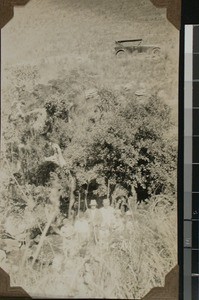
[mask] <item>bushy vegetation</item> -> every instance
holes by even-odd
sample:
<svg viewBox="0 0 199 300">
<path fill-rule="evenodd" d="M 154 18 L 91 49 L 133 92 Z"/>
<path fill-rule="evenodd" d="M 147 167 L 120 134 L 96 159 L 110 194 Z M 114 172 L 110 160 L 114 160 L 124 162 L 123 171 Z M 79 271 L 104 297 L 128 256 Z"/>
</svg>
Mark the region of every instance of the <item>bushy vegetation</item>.
<svg viewBox="0 0 199 300">
<path fill-rule="evenodd" d="M 62 240 L 59 236 L 54 237 L 47 235 L 36 264 L 32 268 L 32 262 L 28 259 L 24 265 L 25 256 L 29 257 L 35 249 L 36 243 L 31 249 L 26 245 L 21 248 L 18 257 L 20 263 L 16 269 L 16 261 L 12 261 L 12 265 L 7 270 L 12 276 L 12 284 L 16 285 L 20 283 L 32 296 L 45 297 L 66 297 L 105 298 L 136 299 L 142 298 L 153 286 L 162 286 L 164 283 L 164 278 L 174 265 L 176 261 L 176 208 L 170 209 L 167 197 L 159 197 L 152 198 L 149 204 L 134 205 L 133 214 L 128 231 L 117 234 L 113 231 L 109 238 L 109 243 L 108 247 L 109 251 L 100 244 L 95 245 L 91 242 L 83 246 L 81 244 L 77 237 L 67 241 L 70 249 L 70 255 L 67 255 L 67 247 L 63 253 Z"/>
<path fill-rule="evenodd" d="M 59 64 L 60 71 L 57 77 L 45 84 L 40 82 L 40 76 L 36 66 L 28 66 L 16 69 L 18 87 L 5 93 L 11 108 L 4 117 L 8 120 L 3 124 L 4 138 L 2 157 L 2 165 L 5 171 L 2 178 L 1 219 L 1 234 L 6 246 L 11 245 L 6 241 L 10 238 L 18 243 L 7 251 L 11 258 L 14 252 L 20 263 L 13 262 L 12 266 L 8 264 L 4 267 L 9 269 L 13 284 L 21 285 L 34 295 L 37 289 L 39 295 L 51 295 L 58 291 L 65 296 L 120 298 L 140 298 L 149 291 L 151 287 L 163 284 L 165 274 L 176 264 L 176 224 L 176 187 L 177 147 L 176 124 L 172 117 L 171 108 L 161 96 L 160 90 L 169 94 L 169 84 L 163 80 L 168 76 L 165 67 L 166 56 L 156 59 L 146 56 L 120 59 L 99 57 L 94 60 L 90 57 L 85 57 L 82 61 L 71 64 L 66 56 Z M 120 195 L 126 198 L 133 213 L 130 235 L 110 236 L 109 251 L 105 251 L 100 245 L 89 244 L 83 248 L 75 237 L 71 243 L 71 255 L 69 259 L 58 246 L 61 242 L 57 233 L 64 219 L 86 210 L 91 199 L 97 199 L 100 207 L 102 198 L 109 197 L 114 207 L 115 201 Z M 29 79 L 29 86 L 24 86 L 25 81 Z M 61 64 L 67 65 L 67 69 L 61 68 Z M 157 83 L 161 73 L 162 80 Z M 35 261 L 32 265 L 31 256 Z"/>
</svg>

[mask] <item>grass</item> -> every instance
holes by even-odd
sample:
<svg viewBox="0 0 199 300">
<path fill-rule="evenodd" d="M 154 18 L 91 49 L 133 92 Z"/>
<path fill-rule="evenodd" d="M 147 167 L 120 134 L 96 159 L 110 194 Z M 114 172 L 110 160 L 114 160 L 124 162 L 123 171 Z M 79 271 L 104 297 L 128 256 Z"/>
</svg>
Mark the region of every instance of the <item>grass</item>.
<svg viewBox="0 0 199 300">
<path fill-rule="evenodd" d="M 24 86 L 30 93 L 38 83 L 48 84 L 49 80 L 63 79 L 65 83 L 65 97 L 79 95 L 74 100 L 80 103 L 82 98 L 90 90 L 112 89 L 118 92 L 122 99 L 140 90 L 144 90 L 148 96 L 155 93 L 160 93 L 166 102 L 173 107 L 174 122 L 177 123 L 177 36 L 176 31 L 165 21 L 166 17 L 151 5 L 150 1 L 133 1 L 125 0 L 123 7 L 121 1 L 109 1 L 105 0 L 95 1 L 53 1 L 49 0 L 47 4 L 40 0 L 32 0 L 26 7 L 16 8 L 15 17 L 4 29 L 2 33 L 2 42 L 3 48 L 2 55 L 4 75 L 2 85 L 2 105 L 3 111 L 2 132 L 15 132 L 17 127 L 8 122 L 7 118 L 12 108 L 12 103 L 20 99 L 17 87 Z M 177 211 L 175 198 L 173 206 L 169 205 L 165 201 L 156 203 L 161 199 L 155 199 L 146 204 L 136 205 L 133 210 L 133 217 L 130 223 L 130 234 L 124 232 L 122 235 L 111 233 L 108 252 L 102 245 L 95 245 L 88 243 L 85 247 L 81 247 L 77 238 L 73 238 L 70 242 L 71 253 L 69 258 L 62 250 L 61 239 L 56 236 L 52 236 L 50 242 L 45 241 L 37 261 L 34 267 L 28 258 L 35 253 L 35 247 L 31 247 L 27 244 L 15 252 L 8 254 L 8 261 L 4 267 L 11 276 L 11 285 L 21 285 L 32 297 L 53 297 L 118 298 L 123 299 L 142 298 L 152 287 L 163 285 L 165 276 L 177 262 Z M 147 44 L 161 44 L 162 52 L 160 59 L 153 59 L 147 55 L 128 56 L 118 60 L 114 53 L 114 40 L 143 37 Z M 30 99 L 26 97 L 25 108 L 39 108 L 46 98 Z M 2 213 L 12 211 L 12 202 L 10 198 L 6 209 L 2 199 L 1 203 Z M 177 126 L 173 135 L 177 136 Z M 27 19 L 22 18 L 26 15 Z M 33 37 L 30 41 L 29 36 Z"/>
<path fill-rule="evenodd" d="M 66 257 L 62 251 L 56 247 L 56 242 L 52 240 L 52 248 L 47 243 L 42 247 L 37 264 L 33 267 L 28 259 L 29 252 L 28 245 L 19 251 L 11 254 L 17 257 L 19 263 L 7 264 L 5 267 L 11 276 L 11 285 L 21 285 L 32 297 L 65 297 L 106 298 L 137 299 L 141 298 L 153 287 L 163 285 L 165 276 L 177 262 L 177 249 L 176 216 L 177 212 L 176 207 L 169 206 L 164 202 L 158 205 L 155 200 L 146 205 L 142 204 L 134 207 L 129 236 L 125 233 L 119 236 L 112 234 L 110 238 L 109 251 L 98 245 L 89 244 L 81 249 L 76 237 L 71 244 L 72 253 L 70 257 Z M 118 90 L 122 98 L 129 93 L 134 94 L 137 90 L 145 89 L 148 94 L 164 89 L 169 101 L 170 83 L 166 79 L 168 75 L 168 71 L 174 68 L 168 56 L 155 60 L 145 55 L 129 57 L 119 60 L 113 55 L 103 53 L 99 54 L 90 54 L 78 57 L 74 55 L 69 57 L 65 56 L 50 62 L 44 62 L 38 70 L 37 83 L 41 80 L 45 70 L 49 70 L 47 79 L 66 78 L 66 93 L 82 94 L 75 100 L 80 102 L 83 94 L 90 89 L 98 90 L 104 87 L 109 89 Z M 38 107 L 39 103 L 27 102 L 26 107 L 30 105 Z M 58 71 L 56 76 L 52 71 L 55 64 Z M 23 72 L 23 82 L 27 79 Z M 29 73 L 32 66 L 28 66 Z M 33 254 L 35 250 L 33 246 L 32 250 Z M 20 70 L 20 66 L 16 67 Z"/>
<path fill-rule="evenodd" d="M 129 232 L 123 232 L 121 235 L 116 232 L 111 233 L 108 245 L 108 251 L 100 244 L 96 245 L 91 243 L 81 246 L 76 236 L 70 242 L 72 253 L 68 256 L 61 250 L 56 248 L 57 242 L 51 239 L 54 255 L 46 242 L 41 251 L 37 264 L 32 268 L 31 263 L 27 260 L 23 267 L 19 264 L 11 273 L 10 271 L 12 285 L 21 285 L 32 297 L 67 297 L 104 298 L 139 299 L 143 297 L 152 287 L 163 285 L 165 276 L 175 265 L 177 260 L 176 219 L 176 207 L 165 208 L 165 204 L 156 205 L 157 201 L 155 200 L 148 204 L 135 205 L 133 213 L 133 216 L 129 223 Z"/>
<path fill-rule="evenodd" d="M 11 285 L 21 285 L 32 297 L 65 297 L 106 298 L 137 299 L 141 298 L 153 287 L 163 285 L 165 276 L 177 262 L 177 249 L 176 216 L 176 209 L 165 204 L 155 205 L 155 200 L 146 205 L 144 204 L 134 207 L 130 234 L 118 236 L 114 234 L 110 237 L 109 251 L 98 245 L 87 244 L 82 250 L 75 237 L 71 245 L 72 253 L 70 257 L 66 257 L 62 250 L 56 248 L 56 242 L 52 242 L 52 248 L 46 243 L 42 248 L 37 263 L 33 268 L 31 262 L 24 257 L 28 254 L 27 246 L 14 254 L 18 259 L 18 263 L 9 264 L 5 266 L 11 276 Z M 146 56 L 124 58 L 119 60 L 115 56 L 96 55 L 94 60 L 91 55 L 82 57 L 78 60 L 76 56 L 64 57 L 61 61 L 51 62 L 50 69 L 55 63 L 58 67 L 58 78 L 65 77 L 68 81 L 67 85 L 72 93 L 78 89 L 78 93 L 82 93 L 93 88 L 98 90 L 103 87 L 111 89 L 125 90 L 123 97 L 127 94 L 143 88 L 149 93 L 163 89 L 168 93 L 170 86 L 168 82 L 163 80 L 166 76 L 166 66 L 169 61 L 163 60 L 156 61 Z M 80 85 L 75 84 L 72 74 L 77 74 Z M 49 66 L 47 62 L 39 69 L 40 73 Z M 163 81 L 157 81 L 161 74 Z M 62 63 L 66 68 L 61 68 Z M 33 254 L 36 248 L 32 248 Z"/>
</svg>

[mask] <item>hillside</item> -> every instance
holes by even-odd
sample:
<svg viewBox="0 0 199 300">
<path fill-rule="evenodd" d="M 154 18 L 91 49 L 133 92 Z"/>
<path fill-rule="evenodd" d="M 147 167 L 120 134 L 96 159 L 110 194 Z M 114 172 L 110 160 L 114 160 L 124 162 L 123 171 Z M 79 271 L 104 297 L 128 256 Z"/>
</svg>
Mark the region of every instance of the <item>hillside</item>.
<svg viewBox="0 0 199 300">
<path fill-rule="evenodd" d="M 104 80 L 105 82 L 109 81 L 105 73 L 109 72 L 112 77 L 112 81 L 117 85 L 121 80 L 126 84 L 141 78 L 142 84 L 146 85 L 149 79 L 149 86 L 152 77 L 156 83 L 156 79 L 161 77 L 159 90 L 165 84 L 166 101 L 175 108 L 175 119 L 177 111 L 178 49 L 178 33 L 174 27 L 166 20 L 165 10 L 155 8 L 149 0 L 142 1 L 132 0 L 116 1 L 94 0 L 76 1 L 64 0 L 47 0 L 43 1 L 37 0 L 32 0 L 24 7 L 15 7 L 15 17 L 2 31 L 2 89 L 5 90 L 7 85 L 9 86 L 10 80 L 15 80 L 12 75 L 22 65 L 33 65 L 38 71 L 38 82 L 48 82 L 48 80 L 56 78 L 61 73 L 67 72 L 67 69 L 83 67 L 84 64 L 93 67 Z M 128 70 L 124 71 L 121 76 L 121 67 L 120 62 L 115 61 L 114 48 L 114 40 L 126 39 L 143 38 L 144 44 L 155 45 L 160 45 L 163 53 L 163 58 L 159 61 L 162 66 L 162 73 L 156 73 L 153 60 L 146 62 L 147 66 L 144 66 L 144 57 L 138 58 L 137 57 L 129 59 Z M 108 70 L 114 66 L 114 76 Z"/>
<path fill-rule="evenodd" d="M 165 275 L 177 262 L 176 239 L 177 205 L 176 200 L 177 144 L 178 32 L 166 19 L 165 10 L 155 8 L 148 0 L 32 0 L 27 6 L 15 8 L 15 17 L 2 31 L 2 155 L 0 213 L 0 261 L 11 276 L 12 285 L 21 285 L 33 296 L 58 296 L 57 289 L 62 297 L 109 298 L 142 298 L 152 287 L 163 285 Z M 115 40 L 142 38 L 145 45 L 160 45 L 160 54 L 155 56 L 150 53 L 135 53 L 118 57 L 114 53 Z M 96 202 L 98 211 L 103 213 L 106 198 L 114 221 L 110 223 L 99 221 L 97 228 L 93 228 L 93 221 L 89 220 L 89 209 L 92 202 Z"/>
<path fill-rule="evenodd" d="M 115 1 L 95 0 L 76 1 L 64 0 L 57 1 L 53 0 L 47 0 L 43 1 L 37 0 L 31 0 L 27 6 L 15 8 L 15 17 L 2 31 L 2 52 L 3 62 L 10 59 L 10 63 L 37 60 L 49 56 L 55 55 L 86 54 L 94 52 L 113 51 L 113 41 L 123 39 L 142 38 L 148 44 L 153 44 L 167 45 L 168 51 L 177 44 L 177 34 L 176 30 L 166 19 L 165 10 L 155 8 L 149 0 L 140 1 L 134 0 Z"/>
</svg>

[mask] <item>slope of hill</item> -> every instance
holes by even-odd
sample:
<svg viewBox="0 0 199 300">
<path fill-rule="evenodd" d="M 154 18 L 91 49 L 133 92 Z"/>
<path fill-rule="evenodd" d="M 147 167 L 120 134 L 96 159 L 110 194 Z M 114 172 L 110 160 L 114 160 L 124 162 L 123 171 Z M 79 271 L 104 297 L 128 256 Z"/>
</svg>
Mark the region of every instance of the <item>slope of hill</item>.
<svg viewBox="0 0 199 300">
<path fill-rule="evenodd" d="M 10 239 L 4 239 L 8 266 L 14 285 L 23 285 L 31 295 L 57 296 L 57 291 L 68 297 L 79 297 L 124 298 L 129 299 L 142 297 L 154 286 L 162 285 L 166 274 L 176 263 L 176 228 L 177 108 L 178 34 L 175 28 L 166 20 L 165 11 L 154 7 L 149 0 L 31 0 L 27 6 L 15 8 L 15 17 L 2 31 L 2 130 L 5 143 L 4 162 L 7 176 L 3 180 L 0 205 L 3 209 L 0 219 L 4 237 L 11 232 L 17 240 L 18 221 L 22 224 L 23 246 L 19 249 L 18 239 L 14 250 L 9 248 Z M 130 217 L 130 234 L 126 230 L 115 239 L 115 233 L 110 237 L 109 249 L 98 243 L 94 245 L 92 240 L 83 247 L 77 234 L 62 249 L 63 240 L 58 229 L 64 224 L 70 227 L 68 218 L 72 209 L 70 205 L 78 203 L 78 220 L 80 212 L 84 211 L 92 197 L 96 198 L 99 204 L 103 196 L 112 198 L 118 187 L 125 193 L 128 202 L 132 201 L 133 216 Z M 114 52 L 114 40 L 142 38 L 146 44 L 158 44 L 161 48 L 161 56 L 154 58 L 146 53 L 131 55 L 118 59 Z M 51 232 L 46 236 L 50 220 L 57 236 Z M 49 218 L 52 210 L 56 215 L 56 220 Z M 36 264 L 34 268 L 31 259 L 33 254 Z M 57 249 L 57 237 L 60 241 L 60 249 Z M 8 214 L 11 218 L 7 222 Z"/>
<path fill-rule="evenodd" d="M 31 0 L 27 6 L 15 8 L 15 14 L 14 18 L 2 31 L 2 61 L 12 63 L 36 60 L 49 56 L 53 56 L 90 53 L 91 51 L 100 52 L 105 50 L 112 52 L 115 40 L 130 38 L 143 38 L 146 43 L 153 44 L 167 45 L 168 51 L 172 47 L 177 44 L 177 34 L 176 30 L 166 19 L 165 10 L 155 8 L 149 0 L 140 1 L 134 0 L 117 0 L 113 1 L 97 0 L 74 1 L 68 0 L 54 1 L 56 0 Z"/>
</svg>

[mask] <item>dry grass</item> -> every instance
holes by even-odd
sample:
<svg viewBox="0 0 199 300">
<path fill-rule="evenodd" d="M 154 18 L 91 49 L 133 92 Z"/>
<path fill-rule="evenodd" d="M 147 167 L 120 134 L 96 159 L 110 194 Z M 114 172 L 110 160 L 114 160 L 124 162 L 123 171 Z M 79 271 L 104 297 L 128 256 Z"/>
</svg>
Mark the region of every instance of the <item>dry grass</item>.
<svg viewBox="0 0 199 300">
<path fill-rule="evenodd" d="M 38 262 L 33 269 L 30 262 L 24 258 L 29 253 L 28 245 L 14 254 L 19 261 L 5 266 L 11 276 L 12 285 L 21 285 L 32 297 L 59 297 L 111 298 L 132 299 L 141 298 L 154 286 L 163 285 L 165 276 L 177 261 L 176 208 L 170 207 L 165 203 L 155 206 L 155 200 L 146 205 L 144 204 L 134 207 L 130 235 L 125 234 L 119 236 L 111 235 L 109 246 L 110 251 L 106 251 L 103 247 L 89 244 L 82 250 L 75 238 L 71 245 L 72 253 L 70 257 L 66 257 L 62 250 L 56 248 L 56 242 L 52 242 L 53 252 L 48 243 L 41 251 Z M 134 94 L 138 89 L 145 89 L 149 95 L 162 90 L 167 94 L 166 101 L 176 93 L 170 88 L 170 83 L 166 79 L 169 71 L 173 68 L 170 58 L 164 56 L 158 60 L 154 60 L 146 55 L 126 58 L 118 60 L 115 56 L 103 53 L 93 55 L 63 57 L 51 62 L 44 62 L 39 69 L 40 75 L 38 81 L 43 79 L 44 74 L 49 70 L 47 80 L 57 77 L 61 78 L 76 72 L 78 76 L 79 85 L 71 83 L 71 89 L 77 89 L 82 93 L 93 88 L 98 90 L 103 87 L 120 91 L 124 88 L 126 93 Z M 56 77 L 53 70 L 55 64 L 58 71 Z M 158 80 L 161 75 L 162 80 Z M 121 94 L 121 99 L 125 96 Z"/>
<path fill-rule="evenodd" d="M 176 207 L 170 207 L 164 203 L 157 205 L 157 199 L 148 204 L 144 204 L 134 207 L 133 216 L 130 222 L 129 231 L 125 231 L 121 234 L 116 232 L 111 234 L 108 244 L 108 252 L 104 245 L 99 244 L 95 245 L 90 242 L 84 246 L 79 243 L 75 237 L 70 242 L 71 252 L 69 257 L 63 252 L 61 247 L 57 248 L 57 241 L 51 240 L 52 250 L 46 242 L 40 254 L 38 263 L 32 269 L 31 264 L 27 260 L 23 267 L 21 259 L 18 266 L 13 264 L 10 272 L 13 285 L 19 285 L 26 289 L 33 297 L 58 297 L 113 298 L 138 299 L 143 297 L 152 287 L 163 285 L 165 276 L 176 263 L 177 259 L 176 222 Z"/>
<path fill-rule="evenodd" d="M 145 90 L 148 95 L 160 92 L 165 101 L 175 107 L 174 119 L 177 123 L 177 59 L 178 51 L 176 45 L 178 39 L 176 31 L 167 23 L 165 13 L 159 14 L 149 1 L 139 1 L 125 0 L 122 8 L 121 1 L 76 1 L 50 1 L 33 0 L 25 7 L 16 9 L 15 18 L 4 29 L 2 33 L 2 58 L 5 63 L 3 67 L 2 98 L 3 117 L 2 131 L 8 131 L 6 119 L 11 110 L 12 103 L 19 100 L 15 86 L 21 86 L 25 85 L 29 92 L 39 83 L 47 84 L 50 79 L 64 78 L 71 81 L 71 88 L 64 93 L 79 91 L 83 96 L 86 90 L 106 88 L 115 90 L 121 93 L 121 99 L 128 93 L 134 95 L 137 90 Z M 111 234 L 108 251 L 101 246 L 90 243 L 82 248 L 75 237 L 70 243 L 71 253 L 69 258 L 62 250 L 61 241 L 53 236 L 50 245 L 46 242 L 42 247 L 38 262 L 32 268 L 31 263 L 27 258 L 35 252 L 34 248 L 29 249 L 28 244 L 19 250 L 9 255 L 7 264 L 3 266 L 10 274 L 12 285 L 20 285 L 31 295 L 35 297 L 52 297 L 119 298 L 124 299 L 141 298 L 154 286 L 163 285 L 165 276 L 177 261 L 177 211 L 175 205 L 171 207 L 164 201 L 157 205 L 158 199 L 154 199 L 148 204 L 143 204 L 134 207 L 129 234 L 125 232 L 121 235 Z M 146 55 L 129 56 L 123 59 L 117 59 L 114 54 L 114 40 L 125 38 L 139 38 L 143 37 L 147 44 L 160 44 L 163 50 L 160 59 L 154 59 Z M 78 75 L 75 85 L 70 77 L 72 73 Z M 34 68 L 36 78 L 30 76 Z M 4 203 L 0 202 L 1 208 L 5 209 Z M 111 19 L 108 13 L 112 12 Z M 177 134 L 177 126 L 174 133 Z M 26 15 L 27 19 L 22 18 Z"/>
</svg>

